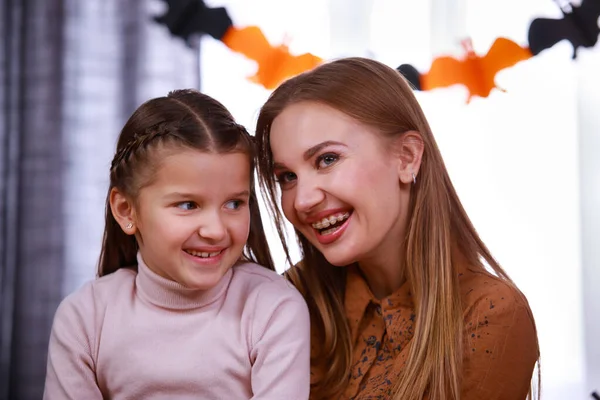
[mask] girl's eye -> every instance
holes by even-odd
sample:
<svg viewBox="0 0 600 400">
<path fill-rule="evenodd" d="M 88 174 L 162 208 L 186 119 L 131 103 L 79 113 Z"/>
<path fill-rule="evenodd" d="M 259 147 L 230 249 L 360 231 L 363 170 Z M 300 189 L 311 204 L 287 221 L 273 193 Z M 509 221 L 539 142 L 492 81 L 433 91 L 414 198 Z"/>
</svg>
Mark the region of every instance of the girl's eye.
<svg viewBox="0 0 600 400">
<path fill-rule="evenodd" d="M 326 153 L 316 158 L 316 163 L 318 168 L 324 168 L 328 167 L 332 165 L 337 161 L 338 161 L 339 157 L 337 154 L 331 153 Z"/>
<path fill-rule="evenodd" d="M 296 179 L 296 175 L 294 173 L 290 172 L 284 172 L 276 176 L 277 183 L 278 182 L 282 185 L 289 183 L 295 180 Z"/>
<path fill-rule="evenodd" d="M 225 206 L 228 209 L 233 210 L 237 210 L 243 206 L 244 202 L 241 200 L 233 200 L 228 202 L 227 202 Z"/>
<path fill-rule="evenodd" d="M 196 204 L 194 202 L 188 201 L 186 202 L 184 202 L 177 204 L 177 207 L 183 210 L 192 210 L 198 208 Z"/>
</svg>

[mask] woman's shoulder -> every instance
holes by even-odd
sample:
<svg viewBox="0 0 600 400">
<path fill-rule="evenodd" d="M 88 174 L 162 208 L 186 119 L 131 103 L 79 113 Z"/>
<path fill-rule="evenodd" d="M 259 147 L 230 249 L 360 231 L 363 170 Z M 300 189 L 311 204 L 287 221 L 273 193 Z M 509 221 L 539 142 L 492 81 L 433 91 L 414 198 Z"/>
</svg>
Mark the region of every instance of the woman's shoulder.
<svg viewBox="0 0 600 400">
<path fill-rule="evenodd" d="M 535 363 L 539 356 L 537 333 L 533 316 L 526 298 L 514 283 L 507 279 L 497 276 L 483 269 L 470 268 L 461 271 L 459 278 L 463 307 L 464 329 L 464 357 L 463 398 L 476 399 L 497 396 L 504 398 L 525 398 L 529 385 Z"/>
<path fill-rule="evenodd" d="M 501 300 L 505 300 L 509 302 L 522 305 L 526 305 L 526 299 L 514 283 L 504 278 L 497 276 L 490 272 L 482 268 L 469 267 L 462 269 L 459 273 L 459 285 L 462 299 L 464 305 L 474 304 L 485 299 L 492 307 L 494 302 L 498 302 Z"/>
<path fill-rule="evenodd" d="M 483 269 L 471 268 L 465 268 L 459 274 L 459 284 L 465 320 L 472 318 L 481 319 L 480 323 L 489 324 L 493 319 L 494 325 L 501 324 L 509 325 L 517 318 L 528 321 L 531 325 L 535 326 L 533 315 L 526 297 L 512 281 L 495 275 Z"/>
</svg>

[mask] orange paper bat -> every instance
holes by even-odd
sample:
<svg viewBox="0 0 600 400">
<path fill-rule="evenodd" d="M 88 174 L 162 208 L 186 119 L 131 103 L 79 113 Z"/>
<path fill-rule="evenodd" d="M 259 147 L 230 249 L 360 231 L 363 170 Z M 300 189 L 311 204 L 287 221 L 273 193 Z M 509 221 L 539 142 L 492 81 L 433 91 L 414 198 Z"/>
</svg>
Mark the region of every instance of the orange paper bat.
<svg viewBox="0 0 600 400">
<path fill-rule="evenodd" d="M 449 56 L 439 57 L 434 60 L 428 73 L 422 75 L 420 81 L 422 90 L 429 90 L 440 87 L 446 87 L 456 84 L 464 84 L 469 90 L 468 104 L 473 96 L 487 97 L 493 88 L 498 88 L 495 82 L 495 76 L 500 71 L 532 57 L 531 51 L 506 38 L 497 38 L 485 56 L 481 57 L 474 53 L 470 40 L 463 41 L 463 45 L 466 51 L 466 57 L 459 60 Z"/>
<path fill-rule="evenodd" d="M 254 82 L 258 83 L 270 90 L 276 88 L 280 83 L 289 78 L 311 69 L 320 64 L 324 60 L 309 53 L 298 56 L 290 55 L 287 45 L 282 45 L 274 47 L 266 39 L 260 28 L 253 26 L 242 28 L 238 28 L 231 26 L 222 39 L 222 42 L 232 50 L 242 54 L 258 63 L 258 69 L 256 74 L 249 79 Z"/>
</svg>

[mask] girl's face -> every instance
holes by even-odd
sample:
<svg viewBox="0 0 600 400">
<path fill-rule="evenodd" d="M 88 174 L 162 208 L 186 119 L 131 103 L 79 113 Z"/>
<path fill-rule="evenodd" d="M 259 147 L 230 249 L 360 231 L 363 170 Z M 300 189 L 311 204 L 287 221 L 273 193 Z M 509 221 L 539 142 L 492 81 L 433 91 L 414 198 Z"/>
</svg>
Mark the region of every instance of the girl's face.
<svg viewBox="0 0 600 400">
<path fill-rule="evenodd" d="M 391 149 L 391 142 L 343 113 L 329 107 L 315 103 L 305 102 L 288 106 L 273 122 L 270 133 L 270 140 L 276 175 L 281 188 L 281 203 L 286 218 L 334 265 L 347 265 L 355 262 L 367 264 L 374 262 L 396 262 L 399 257 L 399 248 L 404 235 L 410 189 L 405 177 L 407 168 Z"/>
<path fill-rule="evenodd" d="M 136 203 L 133 207 L 134 223 L 142 257 L 149 268 L 159 275 L 179 283 L 188 288 L 207 290 L 216 285 L 229 269 L 239 260 L 248 237 L 250 221 L 249 201 L 250 183 L 250 168 L 248 156 L 241 153 L 215 154 L 192 150 L 172 152 L 161 159 L 161 165 L 152 183 L 141 189 Z"/>
</svg>

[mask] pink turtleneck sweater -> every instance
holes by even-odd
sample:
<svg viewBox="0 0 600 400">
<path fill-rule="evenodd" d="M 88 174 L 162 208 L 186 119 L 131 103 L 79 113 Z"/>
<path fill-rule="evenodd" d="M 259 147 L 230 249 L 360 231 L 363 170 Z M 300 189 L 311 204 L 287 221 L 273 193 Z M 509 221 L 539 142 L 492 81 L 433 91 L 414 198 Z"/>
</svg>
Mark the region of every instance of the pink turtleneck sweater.
<svg viewBox="0 0 600 400">
<path fill-rule="evenodd" d="M 50 339 L 44 400 L 209 399 L 269 399 L 308 399 L 310 375 L 310 334 L 308 309 L 301 295 L 286 281 L 275 273 L 255 264 L 247 263 L 233 267 L 214 289 L 201 292 L 184 288 L 153 273 L 138 256 L 138 272 L 132 269 L 121 269 L 114 273 L 88 283 L 62 301 L 56 313 Z"/>
</svg>

